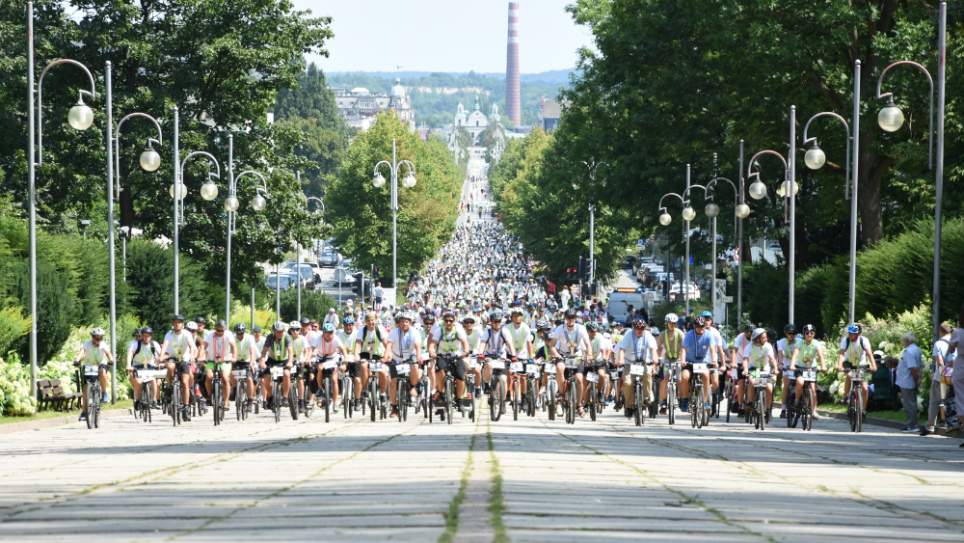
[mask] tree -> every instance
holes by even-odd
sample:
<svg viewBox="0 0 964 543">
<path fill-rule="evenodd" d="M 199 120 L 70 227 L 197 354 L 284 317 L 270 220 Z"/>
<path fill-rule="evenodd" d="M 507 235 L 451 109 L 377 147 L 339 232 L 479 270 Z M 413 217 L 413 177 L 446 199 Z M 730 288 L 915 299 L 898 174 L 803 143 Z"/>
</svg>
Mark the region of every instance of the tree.
<svg viewBox="0 0 964 543">
<path fill-rule="evenodd" d="M 397 140 L 398 158 L 410 160 L 416 165 L 417 185 L 409 190 L 399 183 L 398 247 L 398 274 L 402 277 L 419 269 L 449 237 L 454 225 L 461 189 L 461 175 L 444 143 L 435 140 L 423 141 L 406 129 L 391 110 L 380 115 L 370 129 L 356 137 L 350 146 L 336 178 L 332 183 L 326 196 L 326 218 L 332 225 L 335 239 L 342 252 L 351 255 L 358 267 L 366 269 L 373 264 L 388 274 L 392 268 L 392 214 L 390 204 L 390 181 L 380 190 L 372 186 L 372 173 L 376 162 L 392 158 L 392 140 Z M 389 180 L 387 167 L 381 172 Z M 407 170 L 402 167 L 401 176 L 405 177 Z"/>
</svg>

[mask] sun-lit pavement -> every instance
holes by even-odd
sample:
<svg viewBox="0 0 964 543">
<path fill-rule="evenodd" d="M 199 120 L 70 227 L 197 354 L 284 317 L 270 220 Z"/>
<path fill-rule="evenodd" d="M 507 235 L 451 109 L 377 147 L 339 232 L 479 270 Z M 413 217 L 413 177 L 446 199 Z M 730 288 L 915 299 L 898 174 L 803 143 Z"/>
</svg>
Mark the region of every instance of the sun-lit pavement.
<svg viewBox="0 0 964 543">
<path fill-rule="evenodd" d="M 173 429 L 165 417 L 146 425 L 121 414 L 104 419 L 101 429 L 89 432 L 82 424 L 4 434 L 0 449 L 0 540 L 200 541 L 275 540 L 433 541 L 445 533 L 449 512 L 459 511 L 455 541 L 488 541 L 503 533 L 514 541 L 608 541 L 626 539 L 693 541 L 838 541 L 842 540 L 961 541 L 964 536 L 964 455 L 957 440 L 909 436 L 870 426 L 860 435 L 851 434 L 840 421 L 820 420 L 814 432 L 769 428 L 762 434 L 741 423 L 716 422 L 698 431 L 686 425 L 667 426 L 664 420 L 648 421 L 640 430 L 610 410 L 596 424 L 581 418 L 572 427 L 543 417 L 471 422 L 460 417 L 451 425 L 411 416 L 407 423 L 353 419 L 275 421 L 263 414 L 242 424 L 230 418 L 216 429 L 208 417 Z"/>
</svg>

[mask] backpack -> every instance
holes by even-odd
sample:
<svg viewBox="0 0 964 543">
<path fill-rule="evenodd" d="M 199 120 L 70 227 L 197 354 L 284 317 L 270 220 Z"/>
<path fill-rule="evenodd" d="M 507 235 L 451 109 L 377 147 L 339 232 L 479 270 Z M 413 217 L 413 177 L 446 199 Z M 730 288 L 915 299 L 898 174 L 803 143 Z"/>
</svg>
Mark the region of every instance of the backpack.
<svg viewBox="0 0 964 543">
<path fill-rule="evenodd" d="M 155 346 L 158 343 L 152 340 L 149 344 L 152 356 L 156 356 L 159 350 L 159 346 L 155 351 Z M 135 350 L 132 358 L 136 358 L 140 351 L 143 344 L 139 339 L 138 344 Z"/>
</svg>

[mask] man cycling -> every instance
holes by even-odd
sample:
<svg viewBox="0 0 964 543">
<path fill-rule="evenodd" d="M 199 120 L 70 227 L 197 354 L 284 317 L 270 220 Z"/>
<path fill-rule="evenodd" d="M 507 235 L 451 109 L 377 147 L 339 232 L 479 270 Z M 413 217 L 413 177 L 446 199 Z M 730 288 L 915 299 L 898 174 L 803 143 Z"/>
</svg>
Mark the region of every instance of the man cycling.
<svg viewBox="0 0 964 543">
<path fill-rule="evenodd" d="M 510 341 L 512 354 L 511 361 L 515 363 L 522 363 L 522 371 L 513 371 L 512 375 L 515 385 L 519 387 L 521 400 L 524 405 L 527 386 L 525 369 L 525 363 L 534 358 L 534 353 L 531 330 L 524 320 L 524 312 L 521 306 L 516 305 L 510 311 L 510 322 L 505 328 Z"/>
<path fill-rule="evenodd" d="M 185 403 L 182 409 L 182 420 L 190 421 L 190 410 L 187 404 L 192 386 L 192 365 L 196 348 L 193 336 L 184 326 L 184 317 L 180 314 L 172 316 L 172 328 L 165 335 L 161 350 L 162 354 L 162 360 L 166 362 L 168 380 L 174 383 L 176 366 L 181 367 L 179 372 L 182 390 L 181 397 Z"/>
<path fill-rule="evenodd" d="M 595 322 L 591 322 L 586 325 L 587 334 L 590 342 L 591 358 L 591 367 L 587 370 L 596 372 L 599 378 L 599 390 L 604 396 L 609 387 L 609 380 L 608 367 L 613 351 L 613 345 L 608 337 L 600 332 L 600 326 Z"/>
<path fill-rule="evenodd" d="M 450 371 L 454 377 L 456 386 L 455 395 L 456 401 L 461 400 L 465 393 L 463 358 L 469 353 L 469 344 L 465 333 L 457 323 L 455 313 L 447 310 L 442 316 L 443 325 L 437 328 L 428 342 L 428 356 L 435 361 L 437 401 L 444 395 L 446 372 Z M 444 420 L 444 409 L 438 408 L 439 420 Z M 443 357 L 438 359 L 438 355 L 447 355 L 457 357 L 449 361 Z"/>
<path fill-rule="evenodd" d="M 342 322 L 343 328 L 336 331 L 336 335 L 343 346 L 346 354 L 343 366 L 346 373 L 353 381 L 353 400 L 356 404 L 362 400 L 364 392 L 367 398 L 367 391 L 364 389 L 369 377 L 367 361 L 361 360 L 356 356 L 355 351 L 356 342 L 359 332 L 355 327 L 355 320 L 353 316 L 349 314 L 343 317 Z"/>
<path fill-rule="evenodd" d="M 296 321 L 289 322 L 288 331 L 289 341 L 292 352 L 292 367 L 293 375 L 296 379 L 298 397 L 300 398 L 298 407 L 299 411 L 304 411 L 306 394 L 305 379 L 297 380 L 298 372 L 303 372 L 309 367 L 311 357 L 313 350 L 307 339 L 302 335 L 301 330 L 310 328 L 310 321 L 305 318 L 302 322 Z"/>
<path fill-rule="evenodd" d="M 765 369 L 769 371 L 771 375 L 775 375 L 778 367 L 773 347 L 768 341 L 766 330 L 762 328 L 755 328 L 752 332 L 750 341 L 742 355 L 742 368 L 749 404 L 752 405 L 755 399 L 755 383 L 757 372 Z M 773 384 L 771 380 L 766 386 L 766 401 L 767 407 L 766 416 L 769 420 L 769 414 L 772 410 L 773 398 Z"/>
<path fill-rule="evenodd" d="M 483 359 L 508 361 L 515 354 L 512 348 L 511 339 L 506 331 L 502 326 L 503 315 L 501 310 L 495 309 L 489 315 L 489 328 L 482 332 L 476 354 L 480 355 Z M 482 373 L 482 378 L 485 383 L 491 383 L 494 375 L 501 380 L 506 381 L 506 370 L 493 370 L 491 364 L 486 364 Z M 505 400 L 507 392 L 507 387 L 503 387 L 503 398 L 492 398 L 497 403 Z M 494 392 L 490 389 L 490 394 Z"/>
<path fill-rule="evenodd" d="M 262 379 L 262 389 L 264 401 L 263 409 L 268 409 L 271 403 L 272 378 L 270 368 L 277 366 L 283 367 L 282 398 L 287 398 L 291 382 L 291 373 L 294 357 L 289 338 L 285 333 L 285 323 L 277 320 L 272 327 L 272 334 L 267 337 L 259 361 Z"/>
<path fill-rule="evenodd" d="M 715 326 L 712 312 L 707 310 L 701 313 L 706 323 L 706 333 L 710 335 L 716 361 L 715 365 L 720 366 L 725 366 L 725 362 L 728 358 L 726 352 L 726 343 L 723 338 L 722 333 Z M 724 367 L 716 367 L 717 371 L 710 371 L 710 376 L 711 392 L 715 393 L 719 389 L 720 383 L 720 371 L 726 372 Z"/>
<path fill-rule="evenodd" d="M 683 331 L 679 329 L 678 324 L 679 317 L 674 313 L 668 313 L 664 319 L 665 329 L 658 339 L 660 360 L 665 363 L 678 362 L 681 369 L 686 360 L 682 357 L 682 345 L 684 337 Z M 676 402 L 678 398 L 667 398 L 667 386 L 668 380 L 673 378 L 668 367 L 665 371 L 660 367 L 660 383 L 659 392 L 661 401 L 659 414 L 667 414 L 668 401 Z"/>
<path fill-rule="evenodd" d="M 623 367 L 623 376 L 622 391 L 624 402 L 624 413 L 627 418 L 633 417 L 635 413 L 635 394 L 633 388 L 633 378 L 627 367 L 627 362 L 630 368 L 634 364 L 644 364 L 645 372 L 642 377 L 642 386 L 644 394 L 643 404 L 647 406 L 653 401 L 652 392 L 653 364 L 658 361 L 657 346 L 657 341 L 647 329 L 647 323 L 644 319 L 637 317 L 632 320 L 632 332 L 625 334 L 620 342 L 616 347 L 616 367 Z"/>
<path fill-rule="evenodd" d="M 411 313 L 400 313 L 396 321 L 396 326 L 389 334 L 387 348 L 381 360 L 385 363 L 390 363 L 390 373 L 393 383 L 399 378 L 397 371 L 397 364 L 410 364 L 410 374 L 409 378 L 410 392 L 410 397 L 414 398 L 416 394 L 416 387 L 421 375 L 416 361 L 422 357 L 420 333 L 412 325 L 414 317 Z M 390 401 L 392 405 L 391 416 L 399 416 L 396 387 L 392 385 L 389 390 Z"/>
<path fill-rule="evenodd" d="M 825 370 L 824 349 L 823 343 L 815 338 L 815 328 L 812 324 L 808 324 L 803 327 L 803 340 L 799 347 L 797 355 L 791 364 L 789 369 L 794 375 L 796 406 L 797 408 L 803 396 L 804 379 L 798 368 Z M 817 405 L 815 382 L 810 382 L 807 393 L 811 394 L 813 411 L 812 416 L 817 419 L 816 409 Z"/>
<path fill-rule="evenodd" d="M 234 326 L 235 338 L 235 343 L 237 346 L 237 357 L 232 369 L 246 371 L 247 376 L 245 386 L 247 390 L 247 398 L 245 409 L 248 409 L 255 397 L 254 372 L 256 367 L 257 355 L 259 351 L 257 345 L 257 341 L 254 336 L 246 333 L 246 327 L 244 323 L 239 323 Z M 237 381 L 232 371 L 230 385 L 231 389 L 237 386 Z"/>
<path fill-rule="evenodd" d="M 841 371 L 851 368 L 860 368 L 868 370 L 872 375 L 877 369 L 869 338 L 861 335 L 861 326 L 856 323 L 850 323 L 847 328 L 847 335 L 840 340 L 837 369 Z M 865 413 L 869 402 L 868 385 L 869 379 L 865 378 L 862 383 L 864 407 L 863 408 Z M 848 398 L 850 394 L 851 380 L 850 372 L 847 372 L 844 398 Z"/>
<path fill-rule="evenodd" d="M 693 365 L 699 363 L 707 365 L 707 370 L 703 373 L 704 383 L 709 383 L 709 367 L 716 363 L 716 355 L 711 336 L 706 333 L 706 324 L 703 317 L 696 317 L 693 323 L 693 329 L 686 333 L 683 340 L 681 358 L 685 359 L 685 364 L 681 372 L 680 383 L 681 411 L 688 412 L 690 378 L 693 371 Z M 703 388 L 704 407 L 708 412 L 712 407 L 709 401 L 709 385 Z"/>
<path fill-rule="evenodd" d="M 225 333 L 226 323 L 223 319 L 215 323 L 215 329 L 207 341 L 206 348 L 207 360 L 205 364 L 205 389 L 211 405 L 218 399 L 212 397 L 213 378 L 215 367 L 218 366 L 224 386 L 222 386 L 222 401 L 225 411 L 229 409 L 230 387 L 226 385 L 230 383 L 231 377 L 230 372 L 234 362 L 237 358 L 237 346 L 232 336 Z"/>
<path fill-rule="evenodd" d="M 369 362 L 373 360 L 379 362 L 388 348 L 387 332 L 383 331 L 381 326 L 377 321 L 377 315 L 373 310 L 365 314 L 365 323 L 356 336 L 354 351 L 359 360 L 359 366 L 364 368 L 364 374 L 369 376 L 361 380 L 363 399 L 367 399 L 368 395 L 367 383 L 370 377 L 370 370 Z M 383 366 L 377 376 L 379 382 L 380 400 L 384 402 L 388 384 L 388 369 Z"/>
<path fill-rule="evenodd" d="M 577 411 L 580 416 L 584 415 L 582 406 L 585 402 L 584 367 L 590 362 L 591 348 L 587 332 L 584 326 L 576 323 L 576 311 L 572 309 L 567 309 L 564 315 L 564 323 L 556 327 L 550 335 L 552 342 L 550 346 L 550 352 L 555 359 L 572 358 L 582 359 L 582 363 L 573 369 L 574 377 L 578 388 L 579 396 Z M 557 377 L 558 389 L 563 398 L 566 393 L 566 373 L 567 369 L 562 359 L 557 364 Z"/>
<path fill-rule="evenodd" d="M 478 326 L 476 326 L 476 317 L 470 313 L 466 315 L 462 318 L 462 325 L 465 332 L 469 347 L 469 353 L 476 353 L 481 340 L 481 332 Z M 467 372 L 474 374 L 475 391 L 469 391 L 478 399 L 481 394 L 482 386 L 482 378 L 480 366 L 468 356 L 466 362 L 467 368 Z"/>
<path fill-rule="evenodd" d="M 780 339 L 777 343 L 777 360 L 781 370 L 783 385 L 781 399 L 781 409 L 780 418 L 786 418 L 786 412 L 788 393 L 791 384 L 790 367 L 795 365 L 802 340 L 798 337 L 796 329 L 793 324 L 787 324 L 784 329 L 785 337 Z"/>
<path fill-rule="evenodd" d="M 91 339 L 83 343 L 73 365 L 98 366 L 98 378 L 102 392 L 101 404 L 109 401 L 108 390 L 108 381 L 107 377 L 108 369 L 107 365 L 112 362 L 112 356 L 108 347 L 103 341 L 105 331 L 98 327 L 91 330 Z M 83 380 L 82 400 L 83 406 L 79 420 L 86 420 L 87 404 L 87 387 L 86 380 Z"/>
<path fill-rule="evenodd" d="M 127 353 L 127 364 L 129 376 L 129 381 L 134 391 L 135 405 L 135 411 L 139 409 L 142 395 L 141 384 L 136 375 L 136 370 L 152 370 L 157 369 L 157 362 L 162 352 L 160 345 L 152 339 L 153 333 L 151 327 L 145 327 L 140 330 L 139 338 L 131 343 Z M 156 379 L 151 382 L 152 396 L 155 400 L 159 397 L 159 383 Z"/>
</svg>

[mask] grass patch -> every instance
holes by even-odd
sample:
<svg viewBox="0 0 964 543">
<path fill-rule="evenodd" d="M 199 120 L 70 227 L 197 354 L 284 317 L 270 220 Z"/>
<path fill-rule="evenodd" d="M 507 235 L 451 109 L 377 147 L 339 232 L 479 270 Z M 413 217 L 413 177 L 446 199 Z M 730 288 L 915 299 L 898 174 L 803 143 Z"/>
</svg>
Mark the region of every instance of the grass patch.
<svg viewBox="0 0 964 543">
<path fill-rule="evenodd" d="M 872 419 L 877 419 L 903 423 L 905 422 L 905 412 L 901 409 L 896 410 L 886 410 L 870 411 L 865 416 Z M 835 403 L 831 404 L 825 404 L 818 406 L 818 410 L 843 415 L 847 415 L 848 406 L 844 404 Z M 919 420 L 926 420 L 926 410 L 919 410 L 918 413 Z"/>
<path fill-rule="evenodd" d="M 486 436 L 491 465 L 491 477 L 492 485 L 489 502 L 490 520 L 495 532 L 494 540 L 498 543 L 507 543 L 509 542 L 502 516 L 504 509 L 502 486 L 502 479 L 500 466 L 494 451 L 494 445 L 491 431 L 488 427 Z"/>
<path fill-rule="evenodd" d="M 28 422 L 74 416 L 79 415 L 79 409 L 72 409 L 65 411 L 44 411 L 28 416 L 0 416 L 0 425 Z M 102 411 L 110 411 L 120 409 L 128 409 L 132 407 L 133 401 L 128 399 L 120 401 L 113 405 L 108 403 L 102 405 Z"/>
<path fill-rule="evenodd" d="M 446 526 L 445 530 L 438 540 L 439 543 L 451 543 L 454 539 L 457 533 L 459 524 L 459 509 L 464 501 L 470 476 L 472 471 L 473 451 L 476 441 L 476 434 L 473 434 L 469 443 L 467 460 L 462 472 L 460 481 L 459 490 L 450 503 L 445 518 L 446 522 Z"/>
</svg>

